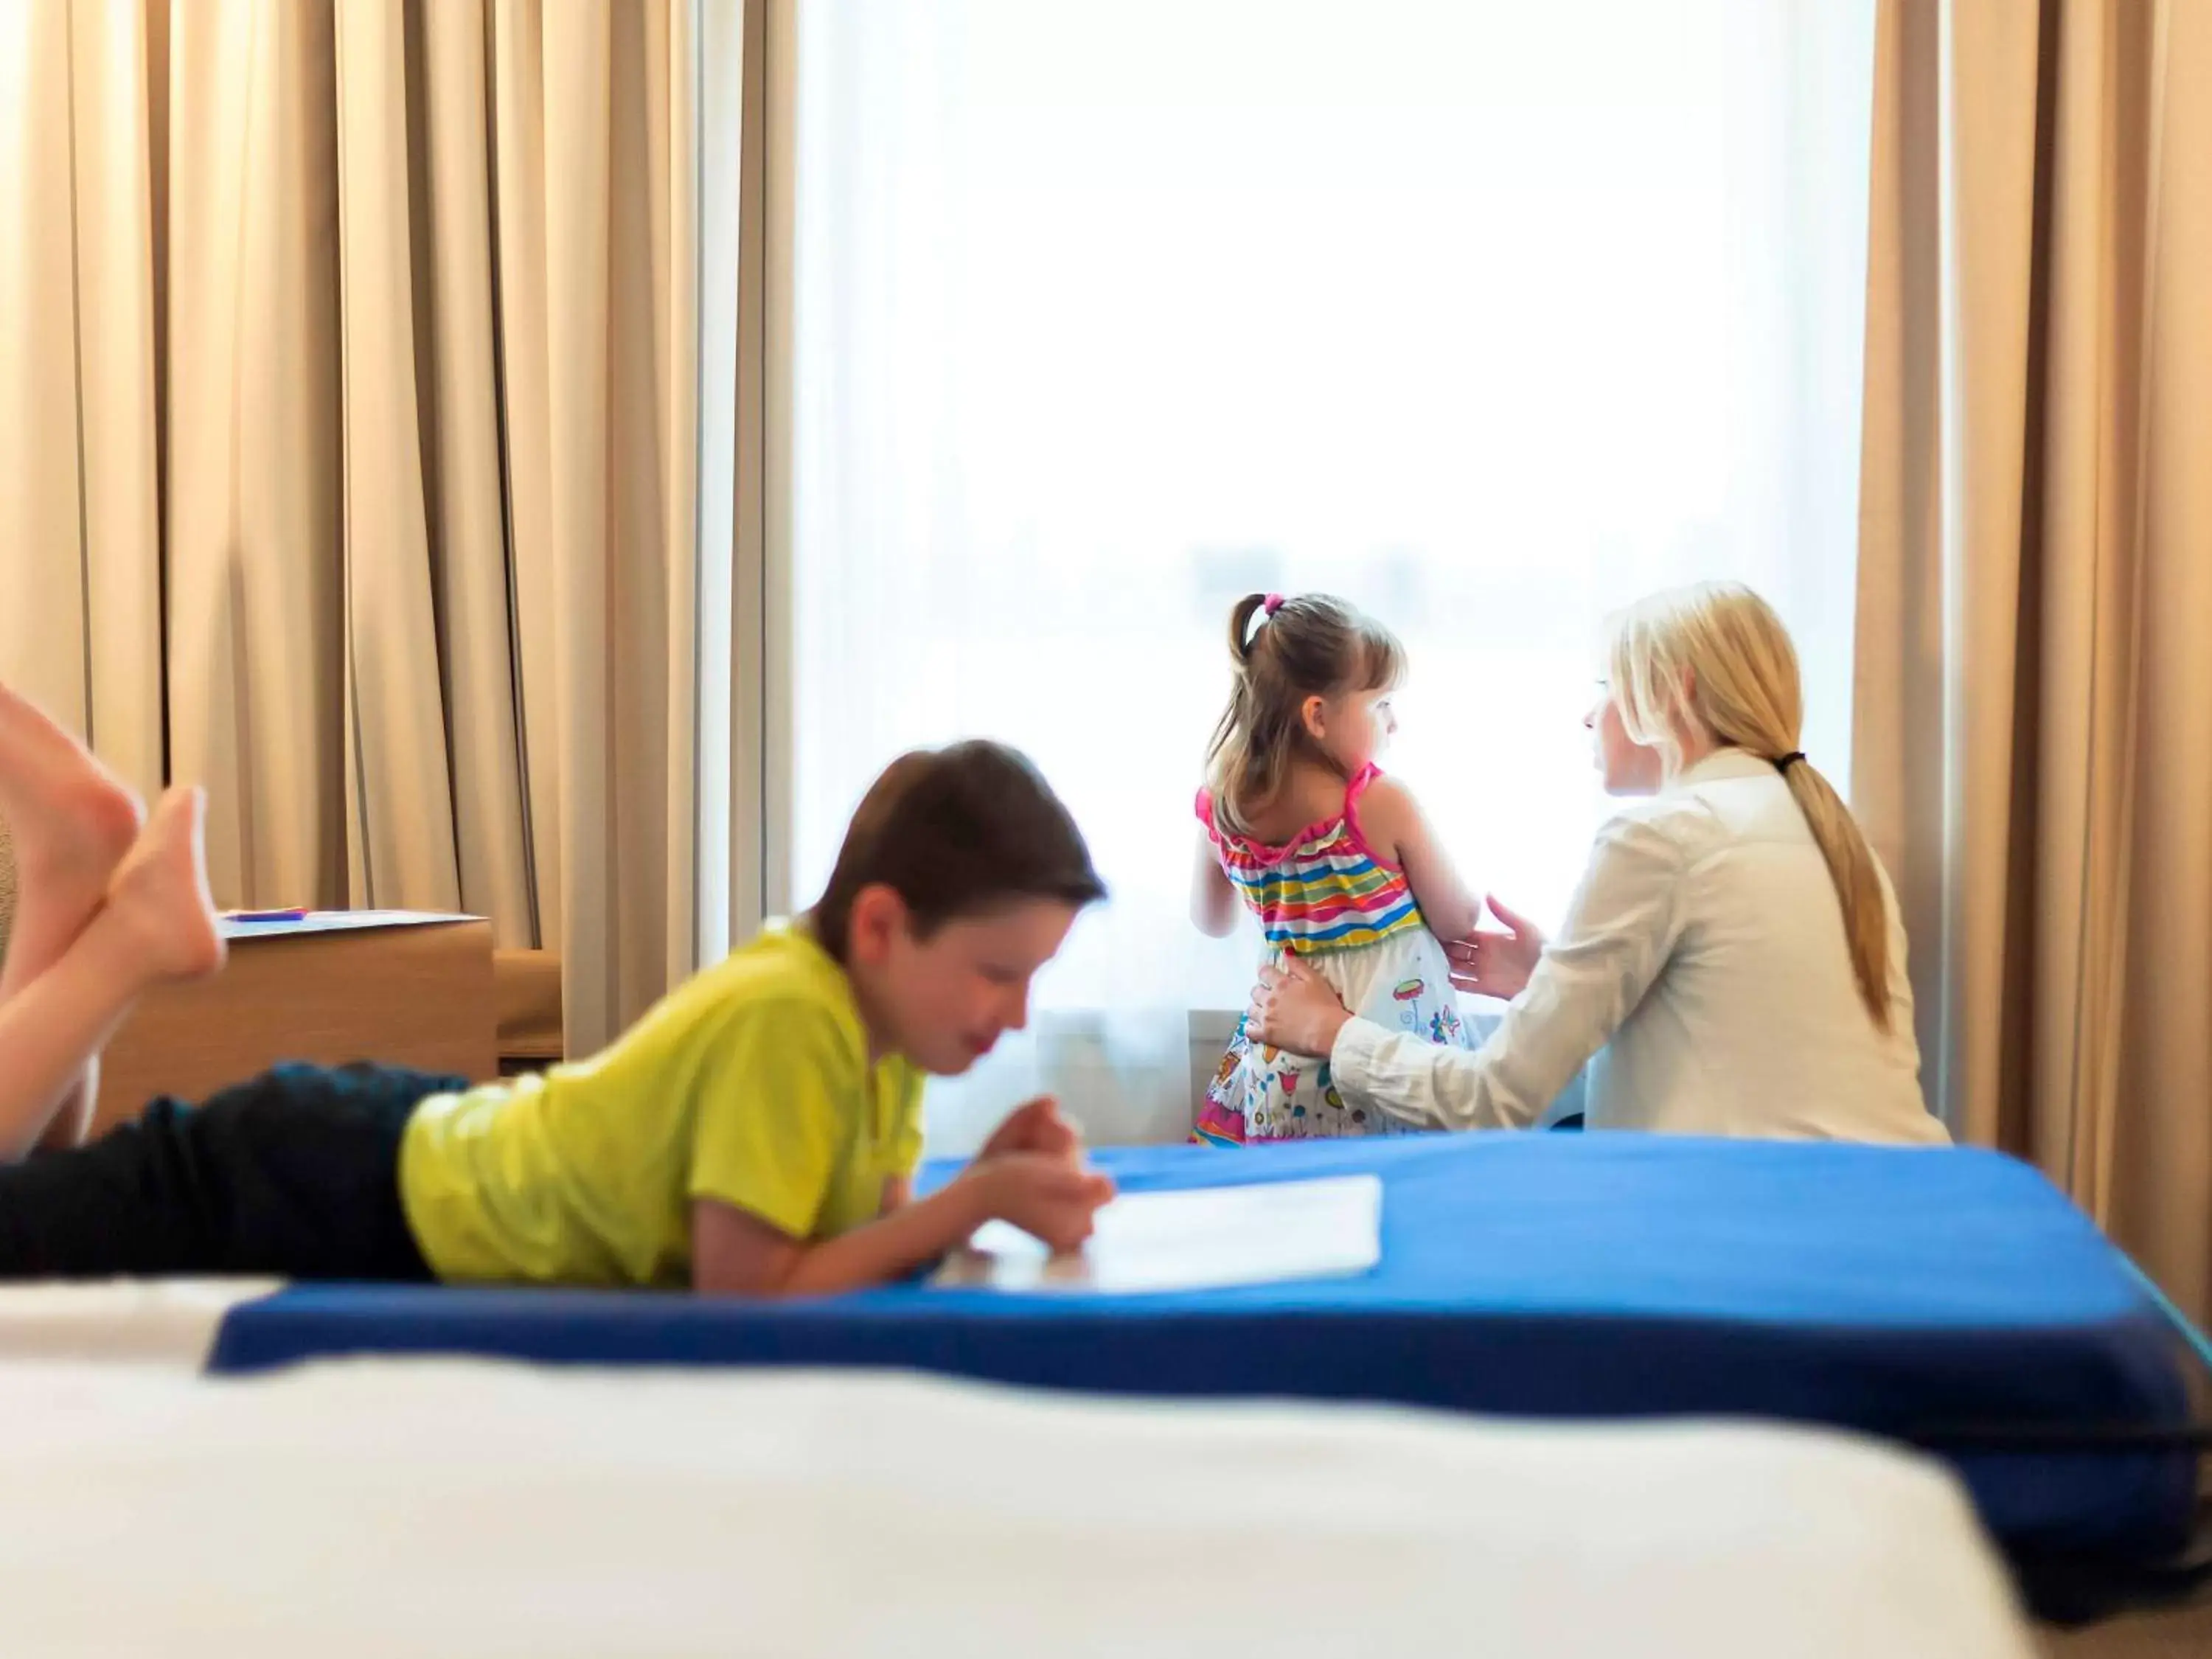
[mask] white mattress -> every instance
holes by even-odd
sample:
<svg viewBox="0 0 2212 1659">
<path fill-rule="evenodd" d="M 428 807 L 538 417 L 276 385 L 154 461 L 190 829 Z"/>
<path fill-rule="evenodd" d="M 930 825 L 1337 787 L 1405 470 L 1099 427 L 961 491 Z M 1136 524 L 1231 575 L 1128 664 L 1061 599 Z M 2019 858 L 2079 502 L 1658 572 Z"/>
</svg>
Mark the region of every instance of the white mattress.
<svg viewBox="0 0 2212 1659">
<path fill-rule="evenodd" d="M 1926 1462 L 1843 1438 L 1737 1425 L 1559 1428 L 1343 1409 L 1102 1403 L 866 1374 L 554 1371 L 475 1363 L 368 1361 L 217 1382 L 156 1367 L 20 1362 L 0 1366 L 0 1624 L 9 1654 L 560 1656 L 735 1654 L 872 1659 L 1366 1656 L 1682 1656 L 1682 1659 L 2022 1659 L 2032 1651 L 1997 1565 L 1950 1479 Z"/>
<path fill-rule="evenodd" d="M 21 1285 L 0 1287 L 0 1359 L 126 1360 L 197 1370 L 209 1357 L 224 1315 L 237 1304 L 273 1292 L 283 1281 L 271 1279 L 137 1279 Z"/>
</svg>

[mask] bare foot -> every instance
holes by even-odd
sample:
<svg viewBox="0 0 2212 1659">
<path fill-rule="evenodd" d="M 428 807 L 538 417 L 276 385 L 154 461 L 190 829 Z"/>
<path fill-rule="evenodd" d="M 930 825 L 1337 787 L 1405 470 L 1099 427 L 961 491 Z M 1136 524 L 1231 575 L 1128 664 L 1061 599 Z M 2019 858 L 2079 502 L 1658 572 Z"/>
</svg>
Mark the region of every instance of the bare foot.
<svg viewBox="0 0 2212 1659">
<path fill-rule="evenodd" d="M 205 794 L 196 786 L 170 789 L 156 805 L 143 830 L 117 867 L 107 892 L 107 912 L 128 926 L 139 941 L 150 979 L 190 979 L 209 975 L 222 967 L 227 954 L 206 883 L 202 842 Z"/>
<path fill-rule="evenodd" d="M 71 736 L 30 702 L 0 685 L 0 812 L 9 822 L 21 888 L 37 884 L 42 902 L 57 913 L 74 909 L 87 916 L 98 905 L 114 870 L 139 833 L 145 812 L 139 799 Z"/>
</svg>

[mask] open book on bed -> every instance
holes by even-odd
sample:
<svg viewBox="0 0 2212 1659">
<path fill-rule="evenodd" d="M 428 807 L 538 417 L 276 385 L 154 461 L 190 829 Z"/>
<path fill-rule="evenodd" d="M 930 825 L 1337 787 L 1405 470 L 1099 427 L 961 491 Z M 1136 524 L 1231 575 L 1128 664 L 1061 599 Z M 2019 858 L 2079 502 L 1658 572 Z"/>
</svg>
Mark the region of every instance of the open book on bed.
<svg viewBox="0 0 2212 1659">
<path fill-rule="evenodd" d="M 941 1267 L 933 1282 L 941 1286 L 1117 1293 L 1164 1292 L 1356 1275 L 1373 1269 L 1380 1260 L 1381 1181 L 1370 1174 L 1319 1179 L 1121 1194 L 1098 1212 L 1093 1237 L 1081 1254 L 1054 1258 L 1041 1242 L 1002 1221 L 987 1224 Z"/>
</svg>

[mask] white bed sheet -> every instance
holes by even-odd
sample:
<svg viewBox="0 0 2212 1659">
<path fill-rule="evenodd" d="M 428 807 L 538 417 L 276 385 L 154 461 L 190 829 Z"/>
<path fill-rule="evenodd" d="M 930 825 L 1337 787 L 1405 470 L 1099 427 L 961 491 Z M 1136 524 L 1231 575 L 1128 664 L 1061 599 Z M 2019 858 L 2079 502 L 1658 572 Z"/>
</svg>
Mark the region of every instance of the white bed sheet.
<svg viewBox="0 0 2212 1659">
<path fill-rule="evenodd" d="M 530 1656 L 738 1655 L 873 1659 L 1367 1656 L 1681 1656 L 1683 1659 L 2022 1659 L 2032 1651 L 1998 1566 L 1950 1478 L 1927 1462 L 1840 1437 L 1734 1425 L 1562 1428 L 1351 1409 L 1089 1402 L 889 1375 L 541 1371 L 484 1363 L 384 1361 L 337 1363 L 245 1382 L 198 1380 L 156 1368 L 21 1362 L 0 1367 L 0 1616 L 9 1654 Z"/>
<path fill-rule="evenodd" d="M 171 1279 L 122 1279 L 0 1286 L 0 1360 L 131 1360 L 197 1370 L 210 1353 L 224 1316 L 237 1304 L 271 1293 L 284 1282 L 275 1279 L 213 1278 Z"/>
</svg>

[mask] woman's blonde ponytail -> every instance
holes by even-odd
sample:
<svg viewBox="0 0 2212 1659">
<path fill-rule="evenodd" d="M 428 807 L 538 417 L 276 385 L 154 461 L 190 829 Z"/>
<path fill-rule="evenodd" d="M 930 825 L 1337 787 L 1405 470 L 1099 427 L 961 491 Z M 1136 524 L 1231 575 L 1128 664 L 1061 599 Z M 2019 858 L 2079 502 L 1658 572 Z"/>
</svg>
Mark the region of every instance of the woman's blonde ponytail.
<svg viewBox="0 0 2212 1659">
<path fill-rule="evenodd" d="M 1612 691 L 1632 739 L 1661 750 L 1671 772 L 1681 763 L 1674 719 L 1691 720 L 1715 742 L 1762 757 L 1780 769 L 1828 868 L 1840 910 L 1856 989 L 1878 1028 L 1889 1029 L 1887 974 L 1890 922 L 1878 864 L 1856 820 L 1837 791 L 1796 750 L 1802 725 L 1802 690 L 1796 654 L 1780 618 L 1756 593 L 1739 584 L 1711 581 L 1651 595 L 1615 620 L 1611 653 Z"/>
<path fill-rule="evenodd" d="M 1878 1027 L 1887 1030 L 1890 1023 L 1887 979 L 1890 922 L 1876 860 L 1855 818 L 1837 791 L 1818 770 L 1799 756 L 1783 768 L 1783 774 L 1828 867 L 1841 909 L 1854 975 L 1860 995 Z"/>
</svg>

